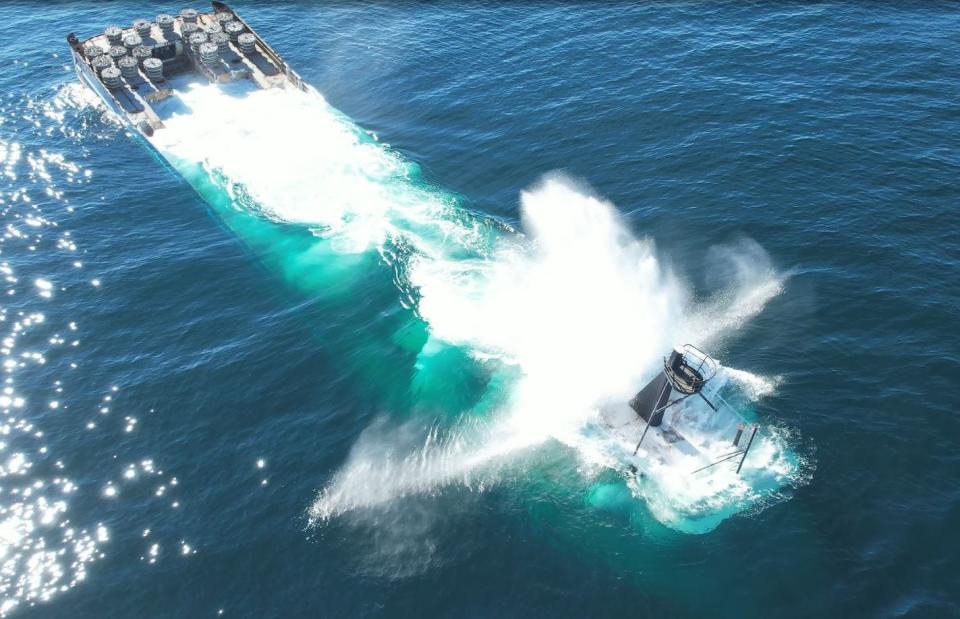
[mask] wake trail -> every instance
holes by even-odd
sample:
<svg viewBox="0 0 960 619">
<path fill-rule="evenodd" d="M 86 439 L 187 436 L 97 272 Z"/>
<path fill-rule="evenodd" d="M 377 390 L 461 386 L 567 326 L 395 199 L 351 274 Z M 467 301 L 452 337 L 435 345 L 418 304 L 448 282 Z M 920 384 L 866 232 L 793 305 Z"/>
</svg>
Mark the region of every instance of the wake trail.
<svg viewBox="0 0 960 619">
<path fill-rule="evenodd" d="M 522 233 L 464 209 L 453 195 L 424 182 L 417 167 L 364 131 L 315 93 L 272 90 L 233 96 L 214 86 L 203 84 L 183 95 L 189 111 L 167 120 L 154 143 L 186 172 L 198 166 L 234 199 L 232 204 L 272 220 L 305 225 L 342 255 L 375 251 L 396 270 L 401 295 L 429 327 L 429 341 L 420 354 L 423 359 L 438 347 L 455 345 L 469 352 L 491 377 L 496 389 L 508 388 L 504 402 L 490 419 L 474 420 L 466 410 L 460 423 L 430 430 L 424 441 L 400 440 L 390 432 L 364 432 L 341 468 L 332 477 L 308 510 L 313 523 L 358 509 L 374 507 L 411 494 L 432 494 L 453 483 L 478 488 L 495 482 L 519 454 L 548 441 L 560 442 L 585 461 L 596 461 L 603 447 L 586 433 L 603 402 L 628 398 L 659 366 L 663 354 L 675 344 L 690 342 L 707 347 L 732 335 L 783 290 L 783 280 L 756 243 L 718 249 L 709 259 L 723 269 L 725 286 L 707 301 L 698 302 L 658 257 L 653 241 L 632 235 L 613 206 L 569 178 L 553 174 L 521 194 Z M 661 509 L 658 517 L 677 520 L 705 507 L 687 496 L 677 509 Z M 741 371 L 730 375 L 741 382 L 773 383 Z M 784 443 L 772 437 L 760 451 L 786 452 Z"/>
</svg>

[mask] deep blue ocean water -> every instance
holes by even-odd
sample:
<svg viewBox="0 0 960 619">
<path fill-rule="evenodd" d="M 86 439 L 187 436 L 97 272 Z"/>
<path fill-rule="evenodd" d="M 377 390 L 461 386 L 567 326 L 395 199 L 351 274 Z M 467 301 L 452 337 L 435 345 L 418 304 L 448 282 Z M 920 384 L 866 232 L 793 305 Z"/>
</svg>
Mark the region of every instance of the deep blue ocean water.
<svg viewBox="0 0 960 619">
<path fill-rule="evenodd" d="M 97 4 L 6 2 L 0 8 L 4 68 L 0 80 L 4 394 L 0 403 L 0 612 L 27 617 L 548 616 L 957 616 L 960 612 L 960 425 L 958 308 L 960 133 L 960 6 L 954 3 L 772 3 L 518 4 L 241 4 L 234 6 L 329 103 L 404 158 L 426 193 L 458 205 L 452 220 L 509 238 L 522 228 L 520 196 L 557 170 L 613 204 L 633 236 L 655 242 L 657 259 L 696 300 L 713 299 L 730 275 L 716 268 L 717 252 L 741 247 L 740 261 L 776 272 L 781 289 L 717 341 L 717 356 L 775 386 L 756 403 L 760 417 L 779 428 L 804 465 L 777 501 L 731 516 L 701 535 L 677 529 L 628 492 L 617 474 L 585 468 L 574 448 L 553 439 L 473 469 L 446 461 L 412 465 L 368 452 L 406 449 L 473 416 L 496 416 L 496 398 L 511 391 L 462 345 L 426 354 L 442 321 L 422 320 L 408 274 L 418 247 L 344 252 L 323 240 L 327 229 L 265 211 L 243 195 L 210 190 L 203 198 L 94 107 L 73 75 L 64 36 L 181 8 L 140 2 Z M 290 213 L 326 208 L 309 197 L 344 183 L 343 201 L 397 200 L 394 185 L 354 198 L 358 150 L 334 150 L 313 187 L 275 187 Z M 279 144 L 248 143 L 251 161 L 292 149 L 308 160 L 330 144 L 303 144 L 279 111 L 255 120 L 286 129 Z M 311 522 L 311 509 L 333 488 L 372 497 L 380 487 L 387 500 Z M 581 335 L 603 332 L 591 315 L 573 315 L 542 352 L 562 360 Z M 471 326 L 492 334 L 529 315 L 519 307 Z M 204 157 L 226 159 L 213 139 Z M 226 113 L 220 132 L 241 132 Z M 586 293 L 571 284 L 568 303 Z M 543 314 L 565 316 L 559 303 Z"/>
</svg>

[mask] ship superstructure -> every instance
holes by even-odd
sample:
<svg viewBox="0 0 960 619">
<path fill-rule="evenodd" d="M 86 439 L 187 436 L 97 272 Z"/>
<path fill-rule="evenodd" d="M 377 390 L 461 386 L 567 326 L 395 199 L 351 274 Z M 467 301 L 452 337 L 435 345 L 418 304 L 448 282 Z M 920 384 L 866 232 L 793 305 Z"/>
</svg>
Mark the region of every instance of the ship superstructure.
<svg viewBox="0 0 960 619">
<path fill-rule="evenodd" d="M 719 366 L 715 360 L 694 346 L 688 344 L 674 349 L 664 360 L 662 370 L 629 401 L 606 406 L 601 410 L 601 419 L 619 445 L 623 458 L 632 473 L 643 473 L 658 467 L 665 467 L 680 474 L 703 474 L 721 464 L 728 463 L 737 474 L 741 473 L 760 426 L 744 419 L 735 407 L 725 402 L 714 382 Z"/>
</svg>

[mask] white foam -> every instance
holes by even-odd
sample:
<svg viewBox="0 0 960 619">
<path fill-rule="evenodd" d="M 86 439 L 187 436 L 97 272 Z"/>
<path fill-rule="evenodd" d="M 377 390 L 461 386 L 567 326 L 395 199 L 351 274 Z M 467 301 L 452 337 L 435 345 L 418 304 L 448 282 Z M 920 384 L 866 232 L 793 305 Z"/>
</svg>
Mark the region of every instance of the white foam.
<svg viewBox="0 0 960 619">
<path fill-rule="evenodd" d="M 429 253 L 437 250 L 434 241 L 457 226 L 442 214 L 448 206 L 442 196 L 409 182 L 416 168 L 360 130 L 316 94 L 275 89 L 251 91 L 240 97 L 229 96 L 213 85 L 197 85 L 184 92 L 182 99 L 192 112 L 176 115 L 165 122 L 165 128 L 155 134 L 154 143 L 163 151 L 182 160 L 196 162 L 242 186 L 267 216 L 280 220 L 319 226 L 322 233 L 334 239 L 337 249 L 347 253 L 379 249 L 388 240 L 401 235 L 403 227 L 429 226 L 434 235 L 412 234 L 404 237 Z"/>
<path fill-rule="evenodd" d="M 401 432 L 369 432 L 360 438 L 347 461 L 323 489 L 310 510 L 313 521 L 382 504 L 410 494 L 430 494 L 451 483 L 480 488 L 499 479 L 500 472 L 515 456 L 547 441 L 560 441 L 593 466 L 616 466 L 616 458 L 584 430 L 596 419 L 598 406 L 605 401 L 627 398 L 659 365 L 663 352 L 678 343 L 711 344 L 734 332 L 782 290 L 782 282 L 757 244 L 716 250 L 712 263 L 733 265 L 718 275 L 724 284 L 708 302 L 693 303 L 689 293 L 659 260 L 652 241 L 632 235 L 611 205 L 569 179 L 553 175 L 521 195 L 524 235 L 500 232 L 483 219 L 459 209 L 450 195 L 424 185 L 414 165 L 366 134 L 316 94 L 276 90 L 250 92 L 241 97 L 227 96 L 214 85 L 192 87 L 183 97 L 192 112 L 171 117 L 153 139 L 158 148 L 180 161 L 198 163 L 226 184 L 237 205 L 246 205 L 273 219 L 309 225 L 344 253 L 378 250 L 387 261 L 404 260 L 399 284 L 430 328 L 431 338 L 464 347 L 493 372 L 519 373 L 501 410 L 485 422 L 466 421 L 444 430 L 433 429 L 424 441 L 400 440 Z M 654 497 L 641 487 L 656 516 L 666 521 L 717 508 L 716 478 L 676 481 L 672 471 L 663 471 Z M 722 499 L 735 504 L 750 491 L 741 480 Z"/>
</svg>

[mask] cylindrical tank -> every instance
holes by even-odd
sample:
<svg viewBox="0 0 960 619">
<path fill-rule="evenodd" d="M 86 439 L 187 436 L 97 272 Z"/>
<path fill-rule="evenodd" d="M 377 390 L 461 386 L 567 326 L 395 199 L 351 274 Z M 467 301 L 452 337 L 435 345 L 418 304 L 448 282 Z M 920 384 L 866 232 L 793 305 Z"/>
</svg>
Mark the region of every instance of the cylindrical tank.
<svg viewBox="0 0 960 619">
<path fill-rule="evenodd" d="M 189 41 L 189 37 L 194 33 L 198 32 L 201 29 L 197 23 L 189 22 L 181 22 L 180 32 L 182 37 L 184 41 Z"/>
<path fill-rule="evenodd" d="M 107 53 L 115 63 L 121 58 L 127 54 L 127 50 L 124 46 L 120 45 L 115 45 L 110 47 Z"/>
<path fill-rule="evenodd" d="M 97 74 L 101 75 L 103 70 L 110 67 L 114 65 L 113 61 L 109 55 L 103 54 L 98 56 L 91 61 L 91 65 Z"/>
<path fill-rule="evenodd" d="M 208 39 L 206 33 L 202 32 L 195 32 L 189 36 L 189 43 L 190 49 L 192 53 L 197 54 L 199 50 L 200 45 L 206 43 Z"/>
<path fill-rule="evenodd" d="M 138 76 L 139 72 L 139 64 L 137 59 L 131 56 L 125 56 L 118 61 L 117 65 L 124 78 L 128 80 L 132 79 Z"/>
<path fill-rule="evenodd" d="M 165 38 L 168 38 L 173 32 L 175 22 L 175 18 L 168 14 L 159 14 L 155 20 L 157 24 L 163 33 Z"/>
<path fill-rule="evenodd" d="M 120 27 L 116 26 L 109 26 L 103 31 L 111 45 L 119 45 L 122 43 L 123 31 Z"/>
<path fill-rule="evenodd" d="M 103 49 L 97 45 L 92 43 L 88 43 L 84 48 L 84 55 L 88 60 L 92 60 L 98 56 L 103 55 L 104 53 Z"/>
<path fill-rule="evenodd" d="M 243 25 L 237 21 L 230 21 L 223 24 L 223 28 L 225 33 L 227 33 L 232 41 L 236 42 L 239 35 L 243 33 L 244 29 Z"/>
<path fill-rule="evenodd" d="M 106 86 L 111 89 L 116 89 L 122 87 L 121 70 L 115 67 L 106 67 L 101 74 L 101 79 Z"/>
<path fill-rule="evenodd" d="M 224 11 L 215 13 L 214 18 L 216 22 L 221 24 L 225 22 L 232 21 L 235 19 L 234 15 L 228 11 Z"/>
<path fill-rule="evenodd" d="M 136 59 L 141 66 L 146 59 L 152 58 L 152 50 L 148 47 L 144 46 L 140 46 L 131 51 L 132 57 Z"/>
<path fill-rule="evenodd" d="M 208 34 L 212 34 L 218 32 L 222 32 L 223 30 L 222 26 L 217 22 L 213 22 L 215 23 L 208 24 L 204 29 Z"/>
<path fill-rule="evenodd" d="M 230 37 L 226 32 L 213 33 L 209 38 L 210 42 L 216 44 L 220 51 L 221 55 L 229 50 Z"/>
<path fill-rule="evenodd" d="M 238 44 L 241 51 L 245 54 L 253 53 L 255 49 L 256 37 L 251 33 L 244 33 L 239 35 L 238 40 Z"/>
<path fill-rule="evenodd" d="M 217 44 L 210 42 L 199 45 L 199 53 L 202 61 L 208 65 L 214 64 L 219 59 L 219 49 Z"/>
<path fill-rule="evenodd" d="M 152 23 L 145 19 L 137 19 L 133 21 L 133 27 L 136 32 L 141 38 L 145 38 L 150 36 L 152 27 Z"/>
<path fill-rule="evenodd" d="M 184 23 L 196 23 L 198 16 L 198 11 L 194 9 L 190 8 L 185 8 L 180 11 L 180 15 Z"/>
<path fill-rule="evenodd" d="M 123 44 L 126 49 L 130 51 L 139 46 L 143 43 L 142 39 L 139 34 L 132 33 L 127 35 L 123 39 Z"/>
<path fill-rule="evenodd" d="M 146 73 L 148 78 L 155 82 L 163 81 L 163 63 L 160 59 L 154 58 L 148 58 L 143 61 L 144 72 Z"/>
</svg>

